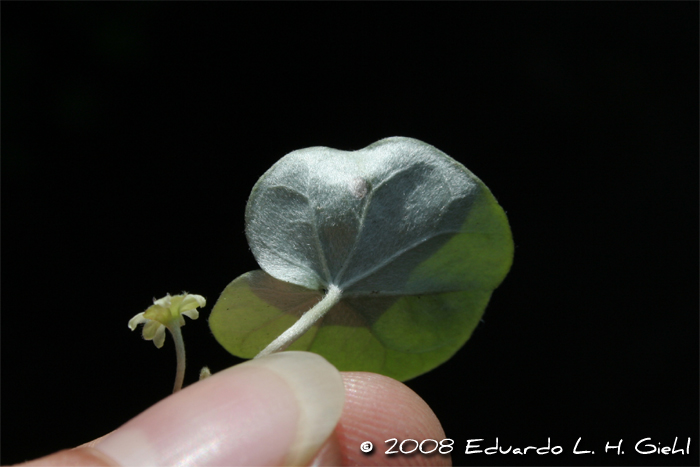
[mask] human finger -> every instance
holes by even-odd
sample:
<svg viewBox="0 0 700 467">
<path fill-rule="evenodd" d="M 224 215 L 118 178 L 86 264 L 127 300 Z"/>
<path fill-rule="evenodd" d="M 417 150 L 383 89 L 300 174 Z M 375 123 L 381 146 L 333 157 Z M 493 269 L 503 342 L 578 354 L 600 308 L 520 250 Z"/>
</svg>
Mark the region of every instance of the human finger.
<svg viewBox="0 0 700 467">
<path fill-rule="evenodd" d="M 333 437 L 317 459 L 319 465 L 371 465 L 375 466 L 408 465 L 412 466 L 427 465 L 439 466 L 451 464 L 449 441 L 445 441 L 445 433 L 437 417 L 427 404 L 418 395 L 405 385 L 395 380 L 378 374 L 362 372 L 342 372 L 345 388 L 346 398 L 342 416 Z M 404 451 L 416 450 L 408 455 L 401 452 L 398 444 L 405 440 L 416 440 L 406 442 Z M 360 446 L 367 442 L 372 443 L 373 449 L 364 453 Z M 417 445 L 423 441 L 423 451 L 433 453 L 425 454 L 421 452 Z M 385 440 L 397 438 L 396 445 L 391 449 L 394 442 L 386 443 Z M 395 451 L 395 454 L 386 454 L 387 450 Z M 440 449 L 441 441 L 444 448 Z"/>
<path fill-rule="evenodd" d="M 24 466 L 92 465 L 101 466 L 219 465 L 306 465 L 332 433 L 341 415 L 344 397 L 343 383 L 339 372 L 321 356 L 305 352 L 284 352 L 249 361 L 220 372 L 161 401 L 99 441 L 93 446 L 63 451 L 32 462 Z"/>
</svg>

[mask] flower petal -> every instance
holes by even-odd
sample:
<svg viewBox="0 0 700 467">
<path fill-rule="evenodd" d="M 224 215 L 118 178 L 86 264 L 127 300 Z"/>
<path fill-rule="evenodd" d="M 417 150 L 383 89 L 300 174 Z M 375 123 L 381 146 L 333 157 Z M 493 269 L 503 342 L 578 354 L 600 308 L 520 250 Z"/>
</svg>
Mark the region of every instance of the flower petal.
<svg viewBox="0 0 700 467">
<path fill-rule="evenodd" d="M 183 315 L 190 317 L 189 318 L 194 320 L 198 318 L 199 316 L 199 311 L 195 309 L 191 309 L 193 310 L 184 311 L 182 314 Z"/>
<path fill-rule="evenodd" d="M 171 317 L 169 308 L 165 308 L 160 304 L 157 303 L 149 307 L 144 313 L 144 317 L 153 320 L 166 324 L 170 321 Z"/>
<path fill-rule="evenodd" d="M 159 305 L 165 308 L 169 308 L 171 303 L 171 298 L 172 298 L 169 293 L 166 296 L 160 299 L 156 300 L 153 301 L 154 305 Z"/>
<path fill-rule="evenodd" d="M 144 326 L 142 334 L 144 339 L 148 340 L 152 340 L 156 336 L 157 332 L 160 327 L 165 327 L 161 323 L 157 321 L 153 321 L 149 320 L 149 322 Z"/>
<path fill-rule="evenodd" d="M 202 307 L 206 306 L 206 301 L 204 297 L 200 295 L 192 294 L 185 294 L 184 298 L 180 306 L 180 312 L 184 314 L 186 311 L 194 310 L 198 307 Z"/>
<path fill-rule="evenodd" d="M 165 331 L 166 327 L 161 325 L 162 326 L 159 326 L 156 332 L 155 336 L 153 340 L 154 343 L 157 348 L 161 348 L 163 346 L 165 338 Z"/>
<path fill-rule="evenodd" d="M 183 295 L 176 295 L 171 297 L 169 308 L 171 315 L 174 316 L 178 315 L 180 312 L 180 307 L 183 300 L 185 296 Z"/>
<path fill-rule="evenodd" d="M 136 315 L 130 319 L 128 325 L 131 330 L 135 330 L 138 325 L 143 323 L 147 323 L 149 320 L 145 318 L 144 319 L 144 314 L 143 312 Z"/>
</svg>

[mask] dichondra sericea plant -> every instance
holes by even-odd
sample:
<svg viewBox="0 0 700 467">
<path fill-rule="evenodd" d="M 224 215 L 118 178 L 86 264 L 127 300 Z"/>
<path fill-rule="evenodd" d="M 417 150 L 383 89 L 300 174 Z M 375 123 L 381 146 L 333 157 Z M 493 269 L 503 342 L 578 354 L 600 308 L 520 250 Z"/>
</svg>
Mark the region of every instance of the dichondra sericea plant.
<svg viewBox="0 0 700 467">
<path fill-rule="evenodd" d="M 432 146 L 411 138 L 396 137 L 383 139 L 363 149 L 349 152 L 316 146 L 292 152 L 273 165 L 255 184 L 246 207 L 246 234 L 251 249 L 262 270 L 251 271 L 237 278 L 223 291 L 210 316 L 209 325 L 216 339 L 231 353 L 246 359 L 286 349 L 306 350 L 320 354 L 341 370 L 373 371 L 406 381 L 445 362 L 467 341 L 482 316 L 493 290 L 502 282 L 512 263 L 513 241 L 505 213 L 484 183 L 458 162 Z"/>
<path fill-rule="evenodd" d="M 509 272 L 513 255 L 513 241 L 506 215 L 484 183 L 462 165 L 434 147 L 412 138 L 396 137 L 383 139 L 359 151 L 342 151 L 321 146 L 294 151 L 278 161 L 255 183 L 246 208 L 246 234 L 251 250 L 262 270 L 247 272 L 226 286 L 210 315 L 209 324 L 216 339 L 228 352 L 243 358 L 252 358 L 287 349 L 311 351 L 320 354 L 342 371 L 352 370 L 378 372 L 403 381 L 431 370 L 451 357 L 469 338 L 481 318 L 492 293 Z M 128 325 L 133 329 L 144 321 L 143 336 L 162 347 L 165 327 L 173 334 L 179 356 L 175 392 L 181 386 L 184 369 L 184 346 L 179 328 L 184 322 L 182 314 L 197 319 L 196 308 L 206 305 L 202 296 L 186 294 L 157 300 L 151 308 L 133 318 Z"/>
<path fill-rule="evenodd" d="M 200 295 L 184 293 L 180 295 L 171 296 L 168 294 L 160 299 L 153 299 L 153 304 L 145 311 L 134 316 L 128 323 L 129 327 L 133 332 L 139 324 L 144 324 L 142 331 L 143 339 L 152 340 L 158 349 L 164 345 L 166 328 L 170 331 L 175 342 L 177 363 L 176 377 L 173 392 L 179 391 L 183 386 L 185 367 L 185 351 L 183 338 L 180 328 L 186 324 L 183 315 L 195 320 L 199 317 L 198 307 L 206 307 L 206 300 Z"/>
</svg>

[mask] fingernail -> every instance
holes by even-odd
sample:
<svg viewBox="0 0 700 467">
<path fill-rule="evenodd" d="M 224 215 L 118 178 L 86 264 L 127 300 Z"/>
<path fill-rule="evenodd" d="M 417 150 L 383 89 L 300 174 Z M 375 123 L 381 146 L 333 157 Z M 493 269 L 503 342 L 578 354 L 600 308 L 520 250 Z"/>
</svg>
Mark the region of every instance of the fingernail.
<svg viewBox="0 0 700 467">
<path fill-rule="evenodd" d="M 323 358 L 313 353 L 288 351 L 249 361 L 215 374 L 163 400 L 116 430 L 94 447 L 124 466 L 159 465 L 195 466 L 228 465 L 305 465 L 310 461 L 331 434 L 340 418 L 344 401 L 344 386 L 339 372 Z"/>
</svg>

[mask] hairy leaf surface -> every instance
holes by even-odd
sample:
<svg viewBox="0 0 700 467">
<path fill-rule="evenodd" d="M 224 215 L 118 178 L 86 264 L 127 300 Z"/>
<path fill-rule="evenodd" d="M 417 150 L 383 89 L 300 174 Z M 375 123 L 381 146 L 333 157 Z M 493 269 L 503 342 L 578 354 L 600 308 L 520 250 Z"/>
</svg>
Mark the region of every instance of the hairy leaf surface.
<svg viewBox="0 0 700 467">
<path fill-rule="evenodd" d="M 513 244 L 506 216 L 486 186 L 462 165 L 430 145 L 412 138 L 387 138 L 358 151 L 348 152 L 322 147 L 307 148 L 287 154 L 263 175 L 253 189 L 246 210 L 246 234 L 252 251 L 263 271 L 252 271 L 234 280 L 223 292 L 210 317 L 210 326 L 217 340 L 230 352 L 244 358 L 253 357 L 323 297 L 324 291 L 333 284 L 342 290 L 342 300 L 288 349 L 316 351 L 342 370 L 372 371 L 405 380 L 426 372 L 448 359 L 467 341 L 483 313 L 491 294 L 507 274 L 512 261 Z"/>
</svg>

